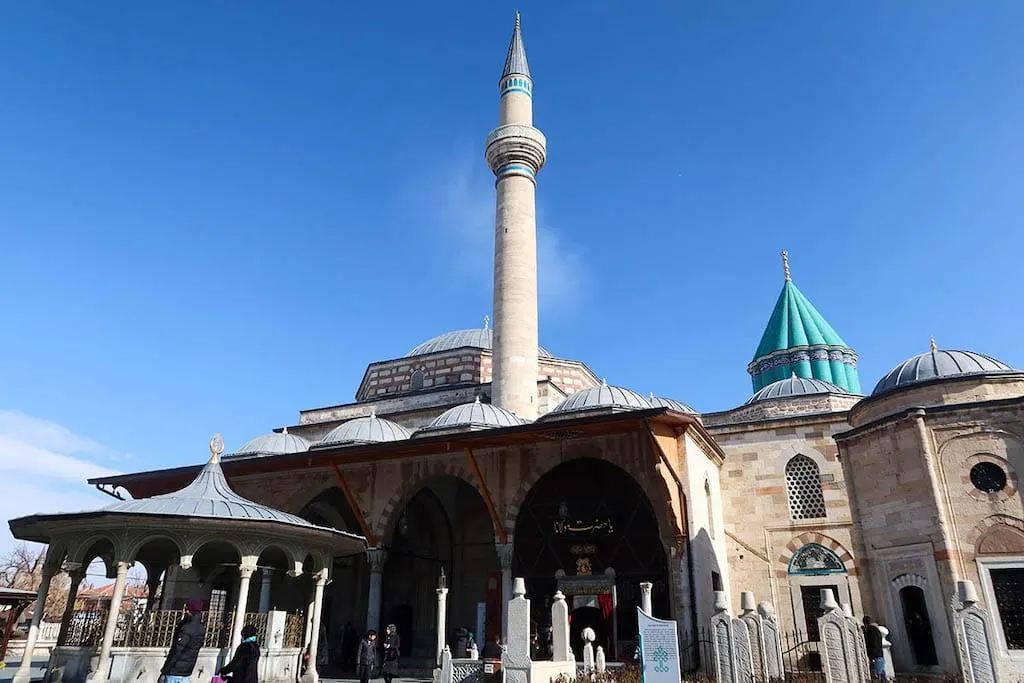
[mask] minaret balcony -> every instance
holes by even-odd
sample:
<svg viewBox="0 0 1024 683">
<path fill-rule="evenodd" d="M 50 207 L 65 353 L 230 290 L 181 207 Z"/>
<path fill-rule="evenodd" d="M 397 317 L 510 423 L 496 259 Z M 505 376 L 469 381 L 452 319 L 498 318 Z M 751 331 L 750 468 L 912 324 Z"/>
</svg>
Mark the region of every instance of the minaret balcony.
<svg viewBox="0 0 1024 683">
<path fill-rule="evenodd" d="M 531 126 L 511 124 L 498 127 L 487 136 L 485 156 L 489 166 L 496 175 L 500 175 L 501 170 L 511 165 L 526 166 L 532 174 L 536 174 L 543 167 L 546 157 L 546 137 L 537 129 Z"/>
</svg>

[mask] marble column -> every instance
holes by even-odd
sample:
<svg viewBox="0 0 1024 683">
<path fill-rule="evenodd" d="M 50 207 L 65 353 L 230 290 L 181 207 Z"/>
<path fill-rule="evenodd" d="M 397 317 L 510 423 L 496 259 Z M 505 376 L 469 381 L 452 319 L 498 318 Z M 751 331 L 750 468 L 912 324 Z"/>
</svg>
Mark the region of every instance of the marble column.
<svg viewBox="0 0 1024 683">
<path fill-rule="evenodd" d="M 314 574 L 314 595 L 312 603 L 312 610 L 309 658 L 306 674 L 313 683 L 319 682 L 319 674 L 317 670 L 317 656 L 322 616 L 322 607 L 324 592 L 328 577 L 327 570 L 323 569 Z"/>
<path fill-rule="evenodd" d="M 98 680 L 107 680 L 109 671 L 110 654 L 125 593 L 127 572 L 130 566 L 129 562 L 122 561 L 117 564 L 117 572 L 104 631 L 99 658 L 94 677 Z"/>
<path fill-rule="evenodd" d="M 262 613 L 269 612 L 270 606 L 270 593 L 272 574 L 270 568 L 260 568 L 261 579 L 261 583 L 258 612 Z"/>
<path fill-rule="evenodd" d="M 236 609 L 232 626 L 232 633 L 230 643 L 230 650 L 232 654 L 241 642 L 241 631 L 244 625 L 251 577 L 256 568 L 256 558 L 249 557 L 243 559 L 239 569 L 239 587 L 237 593 Z"/>
<path fill-rule="evenodd" d="M 640 582 L 641 598 L 641 608 L 648 616 L 652 616 L 652 592 L 653 584 L 650 582 Z"/>
<path fill-rule="evenodd" d="M 368 548 L 367 556 L 370 573 L 366 629 L 379 631 L 381 614 L 382 584 L 382 572 L 387 559 L 387 551 L 383 548 Z"/>
<path fill-rule="evenodd" d="M 79 588 L 81 583 L 84 579 L 86 571 L 81 565 L 76 563 L 74 567 L 68 566 L 65 567 L 69 574 L 70 582 L 67 601 L 62 618 L 57 641 L 57 645 L 62 645 L 66 638 L 73 616 Z"/>
<path fill-rule="evenodd" d="M 514 554 L 514 546 L 510 538 L 507 543 L 495 543 L 499 565 L 502 574 L 501 625 L 501 629 L 502 643 L 507 642 L 508 634 L 507 604 L 513 598 L 512 593 L 512 566 Z"/>
<path fill-rule="evenodd" d="M 437 655 L 436 659 L 438 666 L 440 666 L 442 653 L 446 644 L 446 620 L 447 598 L 448 589 L 443 587 L 436 589 L 437 597 L 437 632 L 436 647 Z"/>
<path fill-rule="evenodd" d="M 59 566 L 54 562 L 48 562 L 44 565 L 35 603 L 35 608 L 25 643 L 25 649 L 20 666 L 13 678 L 13 683 L 28 683 L 31 676 L 31 666 L 33 650 L 38 639 L 39 627 L 44 615 L 46 599 L 53 576 L 57 573 Z"/>
</svg>

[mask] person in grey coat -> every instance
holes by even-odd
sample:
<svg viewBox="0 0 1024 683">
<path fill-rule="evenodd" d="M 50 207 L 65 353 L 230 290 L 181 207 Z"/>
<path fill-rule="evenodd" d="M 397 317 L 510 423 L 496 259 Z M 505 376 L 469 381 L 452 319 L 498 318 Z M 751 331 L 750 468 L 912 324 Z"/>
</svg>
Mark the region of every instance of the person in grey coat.
<svg viewBox="0 0 1024 683">
<path fill-rule="evenodd" d="M 361 641 L 357 650 L 357 673 L 359 677 L 360 683 L 367 683 L 373 675 L 377 666 L 377 632 L 371 629 L 367 634 L 365 638 Z"/>
</svg>

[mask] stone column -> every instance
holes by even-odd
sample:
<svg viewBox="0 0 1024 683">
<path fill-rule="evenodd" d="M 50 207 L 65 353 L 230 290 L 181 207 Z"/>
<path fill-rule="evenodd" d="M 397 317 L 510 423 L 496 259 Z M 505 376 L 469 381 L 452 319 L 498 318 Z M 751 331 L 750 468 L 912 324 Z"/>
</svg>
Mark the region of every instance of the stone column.
<svg viewBox="0 0 1024 683">
<path fill-rule="evenodd" d="M 46 599 L 51 581 L 58 569 L 58 565 L 52 561 L 47 561 L 44 565 L 35 603 L 35 608 L 25 643 L 25 649 L 20 666 L 13 678 L 13 683 L 28 683 L 31 676 L 31 666 L 33 650 L 38 639 L 39 627 L 44 615 Z"/>
<path fill-rule="evenodd" d="M 446 618 L 447 598 L 448 588 L 441 587 L 436 589 L 437 597 L 437 636 L 436 643 L 437 661 L 439 667 L 441 665 L 442 655 L 446 645 Z"/>
<path fill-rule="evenodd" d="M 230 643 L 230 649 L 232 654 L 241 642 L 241 631 L 244 625 L 251 577 L 255 570 L 257 558 L 253 557 L 244 557 L 239 567 L 239 585 Z"/>
<path fill-rule="evenodd" d="M 502 623 L 501 630 L 502 642 L 506 642 L 508 635 L 508 615 L 507 604 L 512 598 L 512 567 L 514 552 L 514 547 L 510 538 L 508 543 L 495 543 L 499 564 L 502 575 L 502 598 L 501 602 L 502 608 L 502 612 L 501 619 Z"/>
<path fill-rule="evenodd" d="M 380 547 L 367 549 L 368 566 L 370 570 L 369 591 L 367 611 L 367 630 L 379 630 L 382 592 L 382 571 L 387 559 L 387 551 Z"/>
<path fill-rule="evenodd" d="M 67 601 L 61 622 L 57 643 L 59 645 L 63 644 L 66 638 L 73 617 L 77 594 L 81 583 L 84 579 L 86 573 L 85 568 L 82 568 L 80 564 L 75 563 L 73 567 L 69 565 L 65 567 L 69 575 L 70 583 Z"/>
<path fill-rule="evenodd" d="M 258 612 L 265 613 L 269 611 L 270 604 L 269 603 L 272 574 L 269 568 L 260 568 L 261 579 L 261 583 Z"/>
<path fill-rule="evenodd" d="M 640 582 L 641 598 L 641 608 L 647 615 L 652 616 L 652 592 L 653 584 L 650 582 Z"/>
<path fill-rule="evenodd" d="M 315 683 L 319 680 L 319 674 L 316 667 L 320 628 L 322 617 L 322 607 L 324 591 L 327 582 L 328 574 L 325 568 L 314 575 L 315 586 L 314 591 L 312 617 L 312 625 L 310 639 L 310 654 L 307 672 L 308 677 Z"/>
<path fill-rule="evenodd" d="M 112 647 L 125 590 L 127 572 L 131 563 L 123 561 L 117 564 L 117 573 L 106 623 L 97 666 L 95 672 L 95 678 L 99 680 L 106 680 L 108 676 L 110 653 Z"/>
</svg>

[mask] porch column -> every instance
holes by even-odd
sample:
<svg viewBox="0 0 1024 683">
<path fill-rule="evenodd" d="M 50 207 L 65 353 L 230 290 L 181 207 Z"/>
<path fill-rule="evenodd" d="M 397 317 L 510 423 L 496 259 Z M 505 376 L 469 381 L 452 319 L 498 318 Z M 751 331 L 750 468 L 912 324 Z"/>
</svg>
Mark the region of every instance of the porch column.
<svg viewBox="0 0 1024 683">
<path fill-rule="evenodd" d="M 126 583 L 126 575 L 131 563 L 124 561 L 117 563 L 117 573 L 106 623 L 98 662 L 94 676 L 95 680 L 106 680 L 108 677 L 110 654 L 123 601 Z"/>
<path fill-rule="evenodd" d="M 446 604 L 448 589 L 445 587 L 440 587 L 436 589 L 437 597 L 437 623 L 436 662 L 437 666 L 441 666 L 441 662 L 442 654 L 446 644 Z"/>
<path fill-rule="evenodd" d="M 230 651 L 234 652 L 241 642 L 241 631 L 244 625 L 251 576 L 255 572 L 257 557 L 244 557 L 239 567 L 240 575 L 235 614 L 232 626 L 232 633 L 230 643 Z"/>
<path fill-rule="evenodd" d="M 38 638 L 40 624 L 44 615 L 46 598 L 52 578 L 57 573 L 59 565 L 48 557 L 44 564 L 40 583 L 37 593 L 35 604 L 35 608 L 26 640 L 25 649 L 20 666 L 13 678 L 13 683 L 26 683 L 30 680 L 32 656 L 34 648 Z"/>
<path fill-rule="evenodd" d="M 69 564 L 64 567 L 69 574 L 70 582 L 66 606 L 62 618 L 57 641 L 57 645 L 64 644 L 73 617 L 77 594 L 81 583 L 84 579 L 86 573 L 79 563 Z"/>
<path fill-rule="evenodd" d="M 383 547 L 367 548 L 367 556 L 370 573 L 367 615 L 367 630 L 379 630 L 382 592 L 382 571 L 387 559 L 387 552 Z"/>
<path fill-rule="evenodd" d="M 269 602 L 272 574 L 269 568 L 260 568 L 261 580 L 259 603 L 258 612 L 265 613 L 269 611 Z"/>
<path fill-rule="evenodd" d="M 506 643 L 508 638 L 508 602 L 513 599 L 512 590 L 512 567 L 514 548 L 511 537 L 507 543 L 495 543 L 499 564 L 502 575 L 501 626 L 502 643 Z"/>
<path fill-rule="evenodd" d="M 319 642 L 320 628 L 322 617 L 322 607 L 324 591 L 327 582 L 328 574 L 327 569 L 323 569 L 314 575 L 315 586 L 312 607 L 312 620 L 309 651 L 309 661 L 307 669 L 307 674 L 314 683 L 319 682 L 319 674 L 317 670 L 317 654 Z"/>
</svg>

